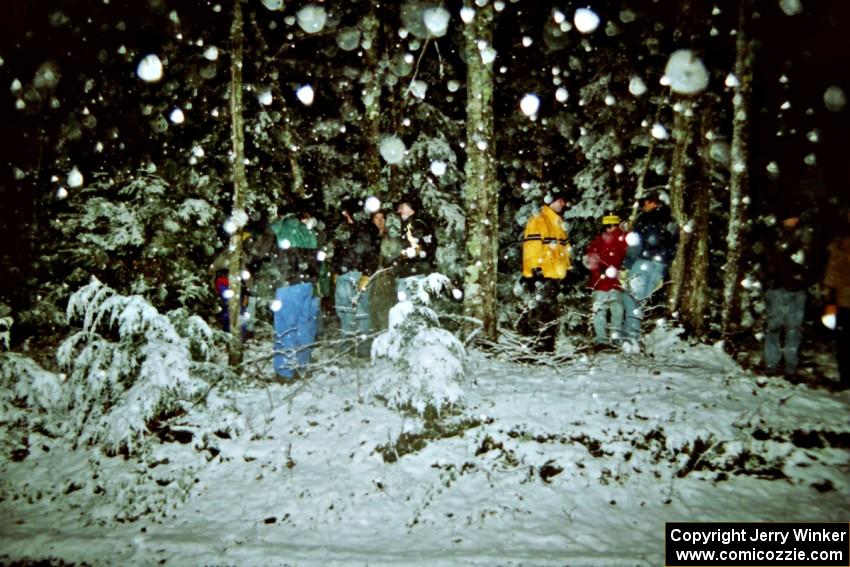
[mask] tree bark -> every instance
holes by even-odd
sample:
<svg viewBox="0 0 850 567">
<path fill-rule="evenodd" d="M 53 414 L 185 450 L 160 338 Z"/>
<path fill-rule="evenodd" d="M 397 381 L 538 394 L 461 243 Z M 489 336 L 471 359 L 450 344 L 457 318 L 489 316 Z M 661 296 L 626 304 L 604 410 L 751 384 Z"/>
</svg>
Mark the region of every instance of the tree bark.
<svg viewBox="0 0 850 567">
<path fill-rule="evenodd" d="M 494 11 L 491 5 L 477 9 L 473 21 L 465 25 L 464 32 L 467 66 L 467 131 L 465 172 L 466 234 L 466 244 L 468 259 L 465 276 L 464 309 L 466 316 L 482 321 L 484 337 L 493 340 L 497 337 L 497 296 L 496 289 L 498 253 L 498 216 L 499 192 L 495 177 L 495 150 L 493 96 L 494 85 L 492 63 L 483 63 L 479 47 L 479 41 L 491 46 L 493 39 Z"/>
<path fill-rule="evenodd" d="M 677 253 L 670 270 L 671 280 L 668 299 L 670 311 L 675 313 L 680 305 L 682 290 L 688 269 L 688 253 L 691 239 L 692 221 L 686 202 L 687 184 L 687 170 L 690 162 L 689 151 L 693 137 L 693 116 L 694 102 L 680 98 L 675 104 L 676 110 L 673 129 L 674 148 L 671 163 L 669 182 L 671 211 L 679 226 L 679 240 Z"/>
<path fill-rule="evenodd" d="M 232 215 L 235 219 L 237 214 L 244 211 L 244 207 L 247 188 L 244 147 L 245 143 L 242 109 L 242 74 L 244 33 L 241 0 L 234 0 L 233 18 L 230 36 L 231 46 L 231 72 L 230 99 L 233 181 Z M 230 364 L 238 364 L 242 361 L 241 306 L 242 226 L 237 226 L 230 239 L 229 278 L 229 287 L 232 294 L 229 303 L 229 318 L 232 337 L 230 344 Z"/>
<path fill-rule="evenodd" d="M 675 104 L 679 108 L 674 121 L 674 150 L 671 167 L 670 189 L 671 195 L 671 210 L 679 225 L 679 242 L 676 256 L 672 265 L 669 304 L 671 312 L 677 313 L 679 321 L 690 331 L 699 334 L 704 330 L 705 314 L 708 303 L 709 232 L 710 210 L 710 182 L 702 175 L 697 180 L 689 181 L 688 172 L 693 161 L 691 150 L 694 140 L 694 112 L 696 105 L 695 101 L 681 99 Z"/>
<path fill-rule="evenodd" d="M 361 20 L 363 37 L 365 71 L 363 81 L 362 100 L 364 107 L 364 121 L 363 126 L 365 137 L 365 146 L 363 168 L 364 177 L 368 194 L 377 195 L 384 193 L 380 190 L 381 172 L 381 164 L 378 148 L 380 142 L 381 94 L 382 75 L 378 65 L 379 55 L 379 34 L 381 27 L 377 14 L 378 0 L 370 0 L 368 14 Z"/>
<path fill-rule="evenodd" d="M 748 116 L 752 77 L 752 53 L 750 43 L 746 35 L 746 19 L 748 0 L 739 0 L 738 28 L 737 32 L 735 74 L 738 80 L 738 86 L 734 88 L 733 105 L 733 129 L 731 145 L 729 200 L 729 216 L 726 240 L 727 247 L 726 260 L 723 270 L 724 279 L 723 292 L 722 329 L 724 336 L 737 331 L 740 325 L 740 312 L 741 294 L 740 285 L 742 269 L 743 236 L 745 231 L 746 213 L 749 190 L 747 130 L 749 120 Z"/>
</svg>

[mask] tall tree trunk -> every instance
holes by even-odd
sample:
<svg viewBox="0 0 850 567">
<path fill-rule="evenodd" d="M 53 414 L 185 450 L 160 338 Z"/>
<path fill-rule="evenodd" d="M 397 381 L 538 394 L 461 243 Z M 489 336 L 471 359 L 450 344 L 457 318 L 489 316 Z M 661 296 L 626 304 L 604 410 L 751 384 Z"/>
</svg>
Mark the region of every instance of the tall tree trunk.
<svg viewBox="0 0 850 567">
<path fill-rule="evenodd" d="M 747 197 L 749 193 L 747 129 L 752 76 L 752 55 L 751 46 L 746 34 L 746 22 L 749 0 L 739 0 L 738 28 L 737 32 L 735 74 L 738 80 L 738 86 L 734 89 L 733 106 L 733 129 L 731 147 L 729 201 L 729 218 L 726 238 L 727 250 L 724 271 L 722 330 L 725 335 L 733 333 L 738 329 L 740 321 L 740 305 L 741 299 L 740 286 L 742 267 L 743 234 L 745 229 Z"/>
<path fill-rule="evenodd" d="M 466 243 L 468 258 L 465 277 L 464 310 L 467 316 L 480 320 L 483 324 L 483 334 L 490 339 L 495 339 L 497 334 L 497 297 L 496 288 L 498 253 L 498 216 L 499 192 L 495 177 L 495 148 L 493 104 L 493 63 L 484 63 L 478 44 L 485 41 L 488 46 L 493 42 L 494 11 L 491 5 L 477 9 L 474 19 L 465 26 L 464 31 L 467 66 L 467 130 L 465 176 L 466 226 Z"/>
<path fill-rule="evenodd" d="M 685 327 L 696 333 L 702 332 L 705 320 L 705 313 L 708 302 L 709 228 L 710 212 L 710 182 L 702 176 L 689 182 L 688 172 L 693 161 L 691 153 L 694 137 L 696 102 L 689 100 L 680 100 L 675 104 L 678 109 L 674 122 L 674 150 L 671 167 L 670 191 L 672 212 L 679 224 L 679 242 L 676 256 L 671 268 L 671 281 L 669 299 L 670 311 L 678 313 L 678 318 Z"/>
<path fill-rule="evenodd" d="M 670 311 L 675 312 L 679 308 L 683 284 L 687 275 L 689 259 L 688 252 L 692 235 L 692 221 L 689 209 L 686 205 L 687 181 L 687 171 L 690 163 L 689 150 L 693 137 L 693 118 L 694 102 L 681 98 L 674 103 L 676 110 L 673 129 L 674 148 L 671 162 L 669 183 L 671 212 L 679 225 L 679 241 L 677 253 L 670 270 L 671 281 L 668 299 Z"/>
<path fill-rule="evenodd" d="M 243 24 L 241 0 L 234 0 L 234 10 L 230 37 L 231 45 L 231 75 L 230 96 L 233 180 L 232 215 L 235 218 L 244 211 L 245 197 L 247 184 L 244 160 L 245 156 L 244 149 L 245 142 L 242 109 L 242 94 L 243 34 Z M 229 318 L 232 337 L 230 351 L 230 362 L 237 365 L 242 359 L 241 318 L 241 302 L 242 226 L 237 226 L 230 239 L 229 286 L 232 295 L 229 302 Z"/>
<path fill-rule="evenodd" d="M 364 122 L 363 126 L 366 142 L 363 166 L 366 185 L 369 194 L 375 195 L 384 193 L 380 190 L 381 172 L 381 164 L 378 148 L 380 141 L 381 96 L 382 74 L 378 64 L 379 56 L 379 35 L 381 28 L 380 21 L 377 16 L 378 0 L 370 0 L 368 13 L 361 22 L 363 30 L 364 61 L 366 66 L 363 83 L 362 100 L 364 107 Z"/>
</svg>

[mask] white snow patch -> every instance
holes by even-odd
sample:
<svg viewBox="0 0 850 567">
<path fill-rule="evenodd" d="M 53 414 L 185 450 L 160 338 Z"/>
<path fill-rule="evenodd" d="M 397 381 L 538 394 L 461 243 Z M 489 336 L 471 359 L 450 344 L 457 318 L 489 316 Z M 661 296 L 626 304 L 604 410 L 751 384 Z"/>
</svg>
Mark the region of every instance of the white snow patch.
<svg viewBox="0 0 850 567">
<path fill-rule="evenodd" d="M 669 136 L 667 129 L 662 125 L 656 122 L 651 129 L 651 133 L 654 138 L 661 140 L 665 139 Z"/>
</svg>

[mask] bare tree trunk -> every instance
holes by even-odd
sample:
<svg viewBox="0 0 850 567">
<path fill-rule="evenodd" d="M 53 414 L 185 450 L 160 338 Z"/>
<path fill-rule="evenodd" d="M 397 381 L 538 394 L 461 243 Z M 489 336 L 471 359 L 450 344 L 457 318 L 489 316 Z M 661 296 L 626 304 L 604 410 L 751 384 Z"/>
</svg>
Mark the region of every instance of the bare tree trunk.
<svg viewBox="0 0 850 567">
<path fill-rule="evenodd" d="M 380 22 L 377 16 L 378 0 L 370 0 L 368 14 L 361 22 L 363 30 L 364 61 L 367 69 L 362 92 L 362 100 L 364 107 L 364 131 L 366 143 L 363 167 L 365 180 L 369 194 L 383 194 L 380 190 L 381 172 L 381 163 L 378 148 L 380 142 L 381 94 L 382 74 L 378 64 L 379 56 L 379 34 L 381 29 Z"/>
<path fill-rule="evenodd" d="M 679 225 L 679 242 L 676 256 L 672 265 L 670 291 L 668 299 L 670 310 L 678 313 L 678 318 L 685 327 L 698 334 L 704 330 L 705 314 L 708 304 L 709 232 L 710 210 L 710 182 L 703 176 L 689 182 L 688 171 L 692 164 L 691 147 L 694 143 L 695 114 L 696 102 L 689 100 L 680 100 L 676 103 L 679 108 L 674 121 L 674 135 L 675 144 L 671 167 L 670 191 L 671 195 L 671 210 Z M 704 114 L 702 125 L 705 129 L 709 115 Z"/>
<path fill-rule="evenodd" d="M 724 335 L 734 333 L 739 326 L 741 297 L 740 286 L 742 268 L 743 234 L 745 230 L 746 212 L 746 204 L 749 191 L 747 131 L 752 75 L 752 53 L 750 43 L 746 35 L 746 24 L 748 0 L 739 0 L 739 15 L 736 45 L 736 55 L 735 72 L 738 82 L 733 99 L 733 129 L 731 147 L 730 174 L 729 216 L 726 240 L 727 247 L 726 260 L 723 270 L 724 275 L 722 325 Z"/>
<path fill-rule="evenodd" d="M 669 290 L 668 302 L 671 312 L 675 312 L 679 307 L 683 285 L 685 280 L 689 260 L 687 252 L 689 248 L 691 237 L 692 222 L 686 202 L 687 184 L 687 171 L 690 160 L 688 155 L 693 137 L 693 115 L 694 103 L 686 99 L 678 99 L 676 106 L 678 110 L 675 115 L 673 129 L 674 147 L 671 162 L 669 183 L 671 212 L 679 225 L 679 241 L 677 253 L 670 270 L 671 283 Z"/>
<path fill-rule="evenodd" d="M 243 24 L 241 0 L 234 0 L 234 10 L 230 37 L 231 43 L 231 68 L 230 109 L 232 125 L 233 181 L 232 215 L 236 216 L 240 212 L 244 210 L 245 196 L 247 184 L 244 160 L 245 156 L 244 149 L 245 144 L 242 105 Z M 229 318 L 232 337 L 230 344 L 230 364 L 239 364 L 242 358 L 241 317 L 241 302 L 242 230 L 238 225 L 231 236 L 230 244 L 229 275 L 229 287 L 232 294 L 229 303 Z"/>
<path fill-rule="evenodd" d="M 495 177 L 495 150 L 493 96 L 493 64 L 483 62 L 479 46 L 481 41 L 491 46 L 493 39 L 494 11 L 491 5 L 477 9 L 474 19 L 464 27 L 465 46 L 467 61 L 467 130 L 465 176 L 466 226 L 466 244 L 468 256 L 465 279 L 464 308 L 466 315 L 482 321 L 484 337 L 493 340 L 497 337 L 497 296 L 496 289 L 498 254 L 498 216 L 499 192 Z"/>
</svg>

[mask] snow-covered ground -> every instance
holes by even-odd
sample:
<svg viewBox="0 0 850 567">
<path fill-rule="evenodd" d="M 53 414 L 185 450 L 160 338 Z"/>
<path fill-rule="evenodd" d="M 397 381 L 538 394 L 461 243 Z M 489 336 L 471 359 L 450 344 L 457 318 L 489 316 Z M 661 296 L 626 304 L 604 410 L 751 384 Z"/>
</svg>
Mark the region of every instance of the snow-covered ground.
<svg viewBox="0 0 850 567">
<path fill-rule="evenodd" d="M 308 379 L 287 385 L 257 385 L 232 394 L 248 425 L 237 436 L 185 440 L 176 432 L 139 459 L 109 458 L 94 448 L 71 449 L 66 443 L 45 437 L 29 437 L 30 453 L 20 461 L 0 463 L 0 558 L 56 559 L 94 564 L 241 565 L 662 565 L 664 521 L 846 521 L 850 502 L 850 395 L 745 373 L 717 347 L 685 344 L 669 337 L 650 357 L 609 353 L 577 357 L 558 367 L 526 366 L 469 352 L 464 411 L 431 423 L 392 410 L 365 394 L 376 372 L 372 366 L 337 357 L 328 348 L 315 354 L 326 363 Z"/>
</svg>

